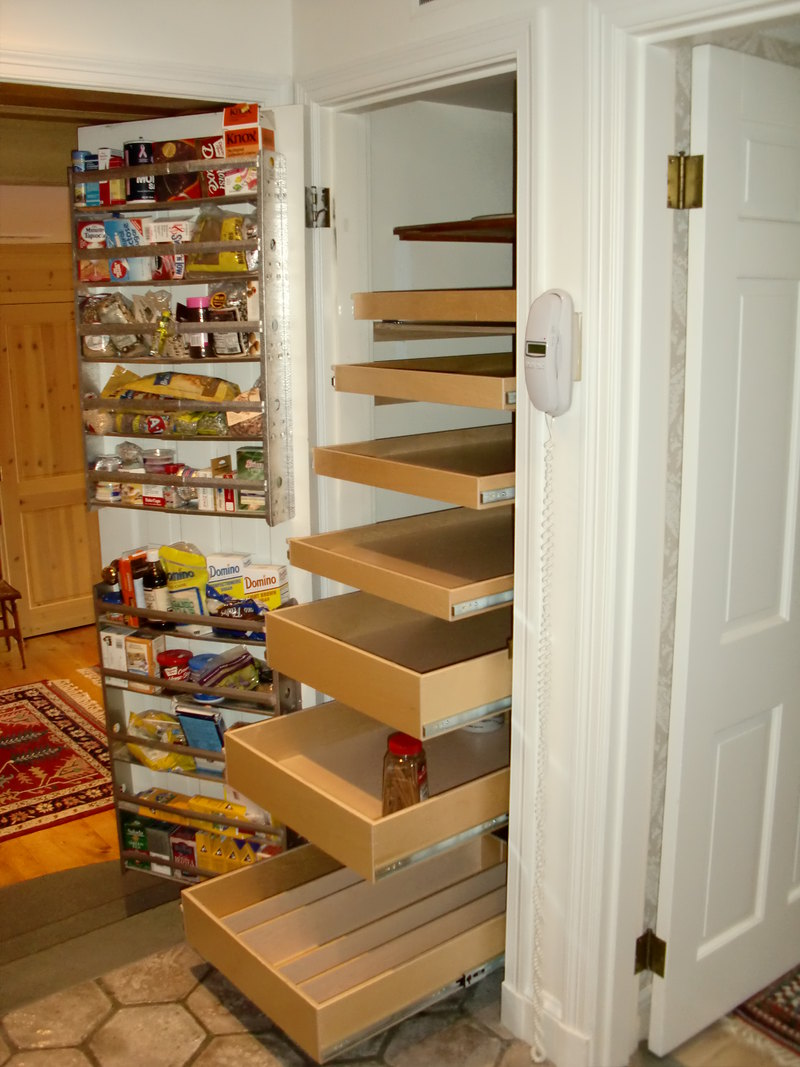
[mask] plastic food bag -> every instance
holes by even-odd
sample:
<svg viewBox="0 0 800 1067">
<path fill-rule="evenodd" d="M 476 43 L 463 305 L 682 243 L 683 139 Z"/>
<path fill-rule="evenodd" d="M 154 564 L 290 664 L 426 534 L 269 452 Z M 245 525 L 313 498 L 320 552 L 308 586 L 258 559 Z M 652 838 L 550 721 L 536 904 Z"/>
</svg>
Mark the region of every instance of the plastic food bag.
<svg viewBox="0 0 800 1067">
<path fill-rule="evenodd" d="M 172 744 L 185 744 L 185 737 L 176 716 L 169 713 L 150 709 L 143 712 L 130 712 L 127 733 L 140 739 L 144 742 L 149 740 Z M 195 760 L 190 756 L 180 752 L 173 752 L 152 748 L 145 744 L 129 741 L 126 746 L 136 761 L 154 770 L 167 771 L 192 772 L 195 770 Z"/>
<path fill-rule="evenodd" d="M 191 242 L 240 242 L 244 240 L 245 230 L 245 221 L 243 216 L 224 212 L 219 208 L 212 206 L 200 212 L 197 216 Z M 200 273 L 222 271 L 228 272 L 245 271 L 249 268 L 244 250 L 239 249 L 228 251 L 195 252 L 187 256 L 187 272 Z"/>
</svg>

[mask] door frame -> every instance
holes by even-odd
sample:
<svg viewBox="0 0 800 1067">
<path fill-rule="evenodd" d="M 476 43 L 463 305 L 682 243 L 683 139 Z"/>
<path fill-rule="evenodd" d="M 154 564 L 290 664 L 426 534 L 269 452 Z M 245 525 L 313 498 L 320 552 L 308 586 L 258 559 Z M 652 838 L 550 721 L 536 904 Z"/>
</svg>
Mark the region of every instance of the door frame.
<svg viewBox="0 0 800 1067">
<path fill-rule="evenodd" d="M 603 352 L 606 383 L 596 383 L 596 396 L 587 400 L 587 482 L 581 521 L 585 547 L 581 601 L 589 606 L 582 618 L 579 643 L 589 654 L 582 671 L 582 690 L 593 697 L 577 711 L 587 728 L 599 714 L 607 753 L 587 773 L 587 789 L 600 801 L 583 824 L 584 839 L 598 841 L 607 860 L 598 860 L 598 916 L 603 932 L 595 958 L 586 960 L 596 997 L 586 1020 L 593 1035 L 590 1064 L 625 1064 L 639 1037 L 639 979 L 633 976 L 633 947 L 642 927 L 648 847 L 652 764 L 657 693 L 669 378 L 669 306 L 672 224 L 664 209 L 666 156 L 674 150 L 675 56 L 664 46 L 695 34 L 740 27 L 800 13 L 800 3 L 742 0 L 723 5 L 705 0 L 592 0 L 590 19 L 590 91 L 594 109 L 588 171 L 589 224 L 586 350 Z M 592 536 L 598 544 L 616 544 L 616 554 L 604 557 L 593 550 Z M 603 509 L 591 509 L 591 501 L 604 501 Z"/>
</svg>

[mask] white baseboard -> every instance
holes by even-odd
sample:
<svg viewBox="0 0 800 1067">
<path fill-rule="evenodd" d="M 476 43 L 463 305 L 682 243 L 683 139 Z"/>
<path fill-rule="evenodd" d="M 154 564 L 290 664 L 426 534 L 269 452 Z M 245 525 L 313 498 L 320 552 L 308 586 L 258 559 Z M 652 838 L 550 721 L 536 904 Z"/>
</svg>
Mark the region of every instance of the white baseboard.
<svg viewBox="0 0 800 1067">
<path fill-rule="evenodd" d="M 544 1049 L 548 1062 L 556 1067 L 592 1067 L 590 1058 L 591 1048 L 590 1038 L 564 1025 L 561 1021 L 561 1006 L 557 1000 L 545 993 L 543 1024 Z M 501 1022 L 520 1040 L 532 1043 L 534 1034 L 532 1002 L 505 982 L 502 989 Z"/>
</svg>

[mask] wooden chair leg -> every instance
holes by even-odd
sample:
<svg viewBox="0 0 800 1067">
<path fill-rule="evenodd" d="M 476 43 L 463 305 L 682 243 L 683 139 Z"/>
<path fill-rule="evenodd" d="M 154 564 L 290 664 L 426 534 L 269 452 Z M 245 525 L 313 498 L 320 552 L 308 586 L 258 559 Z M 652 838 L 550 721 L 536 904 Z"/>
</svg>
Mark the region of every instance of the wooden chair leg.
<svg viewBox="0 0 800 1067">
<path fill-rule="evenodd" d="M 11 628 L 9 624 L 8 608 L 9 606 L 4 599 L 0 604 L 0 608 L 2 611 L 2 630 L 6 631 L 5 636 L 5 640 L 6 650 L 10 650 L 11 644 L 10 635 L 9 631 Z"/>
<path fill-rule="evenodd" d="M 16 601 L 13 601 L 11 607 L 14 624 L 16 641 L 18 645 L 23 669 L 25 669 L 26 665 L 24 645 L 24 640 L 21 631 L 18 615 Z"/>
</svg>

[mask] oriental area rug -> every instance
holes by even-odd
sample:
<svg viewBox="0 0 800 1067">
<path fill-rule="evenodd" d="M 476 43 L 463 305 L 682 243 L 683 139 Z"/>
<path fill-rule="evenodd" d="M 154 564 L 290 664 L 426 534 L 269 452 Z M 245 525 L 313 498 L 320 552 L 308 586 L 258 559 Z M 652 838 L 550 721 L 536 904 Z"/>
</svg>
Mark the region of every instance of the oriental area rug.
<svg viewBox="0 0 800 1067">
<path fill-rule="evenodd" d="M 42 681 L 0 691 L 0 842 L 28 833 L 112 808 L 112 790 L 107 740 L 97 704 L 78 688 L 67 683 Z"/>
<path fill-rule="evenodd" d="M 753 1027 L 793 1053 L 800 1057 L 800 965 L 789 972 L 739 1006 L 733 1015 Z"/>
</svg>

